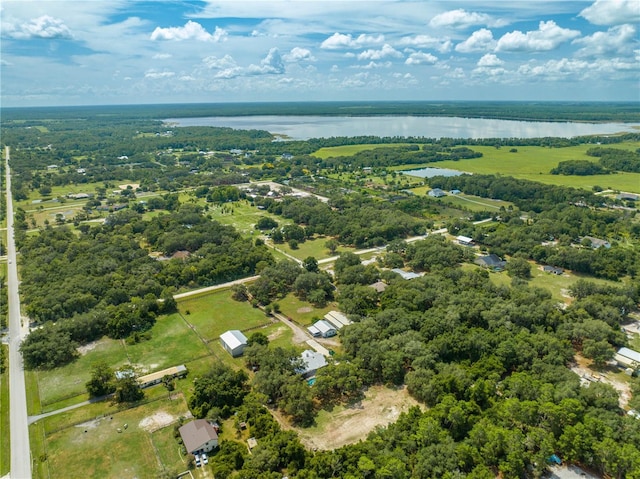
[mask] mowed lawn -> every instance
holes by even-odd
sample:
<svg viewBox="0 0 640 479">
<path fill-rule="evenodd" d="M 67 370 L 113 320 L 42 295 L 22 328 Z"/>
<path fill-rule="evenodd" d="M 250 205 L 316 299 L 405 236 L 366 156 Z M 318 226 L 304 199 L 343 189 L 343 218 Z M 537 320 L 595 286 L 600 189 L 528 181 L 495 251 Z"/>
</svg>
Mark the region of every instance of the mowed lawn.
<svg viewBox="0 0 640 479">
<path fill-rule="evenodd" d="M 273 219 L 281 226 L 288 224 L 292 222 L 279 216 L 271 214 L 264 210 L 261 210 L 254 206 L 251 206 L 247 200 L 243 200 L 221 205 L 208 204 L 209 208 L 206 214 L 222 224 L 234 226 L 238 232 L 246 236 L 248 235 L 257 237 L 262 233 L 254 228 L 261 217 L 268 217 Z"/>
<path fill-rule="evenodd" d="M 330 302 L 325 308 L 316 308 L 308 302 L 301 300 L 291 293 L 284 298 L 277 301 L 283 314 L 291 318 L 300 325 L 310 325 L 316 320 L 321 319 L 330 311 L 337 310 L 336 304 Z"/>
<path fill-rule="evenodd" d="M 227 330 L 237 329 L 242 331 L 270 323 L 271 321 L 260 309 L 254 308 L 247 302 L 239 302 L 232 299 L 232 291 L 228 289 L 182 299 L 178 303 L 178 309 L 187 321 L 194 326 L 197 331 L 205 340 L 210 341 L 216 339 Z"/>
<path fill-rule="evenodd" d="M 347 247 L 341 245 L 337 248 L 336 252 L 332 254 L 324 245 L 332 237 L 316 237 L 318 238 L 311 239 L 298 243 L 298 247 L 296 249 L 292 249 L 287 243 L 275 244 L 275 248 L 279 249 L 296 258 L 303 260 L 310 256 L 318 260 L 330 257 L 342 253 L 342 252 L 355 251 L 355 248 Z"/>
<path fill-rule="evenodd" d="M 446 161 L 428 164 L 432 166 L 454 169 L 471 173 L 486 174 L 501 174 L 548 184 L 561 185 L 591 190 L 595 185 L 605 188 L 640 193 L 640 173 L 633 173 L 621 172 L 609 175 L 575 176 L 552 175 L 548 172 L 561 161 L 582 159 L 597 162 L 598 158 L 587 156 L 586 151 L 596 145 L 580 145 L 564 148 L 553 148 L 533 146 L 516 146 L 517 152 L 510 152 L 511 147 L 503 147 L 499 149 L 487 146 L 473 146 L 469 148 L 484 153 L 482 158 L 471 159 L 456 161 Z M 624 149 L 636 149 L 640 147 L 640 142 L 625 142 L 627 143 L 608 145 L 613 148 Z"/>
<path fill-rule="evenodd" d="M 47 437 L 47 459 L 48 477 L 53 479 L 86 478 L 156 478 L 164 468 L 183 470 L 179 467 L 181 462 L 177 456 L 178 444 L 173 437 L 171 425 L 181 416 L 186 416 L 189 410 L 183 397 L 171 399 L 163 398 L 131 409 L 113 412 L 108 415 L 75 425 L 71 424 Z"/>
<path fill-rule="evenodd" d="M 72 403 L 87 400 L 85 384 L 90 378 L 92 365 L 102 360 L 114 369 L 133 366 L 141 373 L 151 372 L 186 363 L 209 354 L 205 346 L 193 331 L 186 324 L 178 313 L 159 317 L 151 331 L 151 339 L 127 346 L 124 341 L 104 338 L 81 349 L 83 354 L 74 362 L 66 366 L 48 371 L 37 372 L 40 397 L 43 410 L 51 410 L 63 406 L 54 404 L 68 398 L 77 397 Z"/>
</svg>

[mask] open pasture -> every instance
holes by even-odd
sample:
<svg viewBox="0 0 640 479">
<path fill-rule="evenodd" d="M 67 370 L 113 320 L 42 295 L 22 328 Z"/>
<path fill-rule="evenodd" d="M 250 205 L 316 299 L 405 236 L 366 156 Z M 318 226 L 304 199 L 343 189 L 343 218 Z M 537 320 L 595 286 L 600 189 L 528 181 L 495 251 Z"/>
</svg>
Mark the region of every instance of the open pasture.
<svg viewBox="0 0 640 479">
<path fill-rule="evenodd" d="M 188 322 L 193 325 L 199 335 L 208 341 L 216 340 L 224 331 L 235 329 L 243 331 L 270 323 L 270 319 L 259 308 L 254 308 L 247 302 L 238 302 L 231 298 L 232 290 L 226 289 L 203 295 L 200 295 L 183 299 L 178 302 L 178 310 Z"/>
</svg>

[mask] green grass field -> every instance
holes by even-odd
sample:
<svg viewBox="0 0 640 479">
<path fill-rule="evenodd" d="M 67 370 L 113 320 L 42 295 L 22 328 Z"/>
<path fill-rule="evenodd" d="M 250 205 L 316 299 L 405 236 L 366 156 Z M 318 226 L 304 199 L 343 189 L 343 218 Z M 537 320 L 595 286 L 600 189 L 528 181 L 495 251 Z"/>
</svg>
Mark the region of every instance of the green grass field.
<svg viewBox="0 0 640 479">
<path fill-rule="evenodd" d="M 378 148 L 395 147 L 405 146 L 408 144 L 397 143 L 399 144 L 369 144 L 347 145 L 342 146 L 321 148 L 311 155 L 321 159 L 325 159 L 330 157 L 349 156 L 353 155 L 361 151 L 370 150 Z"/>
<path fill-rule="evenodd" d="M 153 433 L 161 426 L 174 422 L 178 417 L 187 415 L 188 411 L 184 398 L 170 400 L 165 397 L 134 408 L 121 411 L 110 412 L 105 416 L 100 415 L 80 424 L 74 425 L 76 418 L 67 417 L 66 428 L 62 422 L 62 428 L 47 437 L 47 460 L 48 478 L 120 478 L 125 477 L 156 478 L 163 467 L 169 468 L 179 465 L 170 441 L 165 435 Z M 175 449 L 179 445 L 174 439 Z M 169 425 L 167 429 L 172 433 L 172 429 Z M 125 430 L 124 424 L 129 425 Z"/>
<path fill-rule="evenodd" d="M 209 209 L 207 214 L 222 224 L 234 226 L 238 231 L 245 236 L 249 235 L 257 238 L 261 233 L 255 229 L 255 225 L 261 217 L 269 217 L 277 221 L 280 226 L 291 223 L 292 222 L 279 216 L 273 215 L 264 210 L 260 210 L 256 207 L 250 205 L 248 201 L 243 200 L 236 202 L 230 203 L 220 206 L 209 204 Z M 233 212 L 228 212 L 230 208 Z M 226 209 L 223 213 L 223 207 Z"/>
<path fill-rule="evenodd" d="M 517 153 L 511 153 L 509 146 L 498 149 L 494 147 L 474 146 L 470 149 L 484 153 L 482 158 L 454 161 L 445 161 L 427 165 L 459 170 L 471 173 L 486 174 L 498 174 L 549 184 L 569 186 L 591 190 L 593 186 L 597 185 L 603 188 L 640 193 L 640 173 L 630 173 L 622 172 L 609 175 L 575 176 L 552 175 L 548 172 L 561 161 L 577 159 L 583 159 L 596 162 L 597 158 L 587 156 L 586 151 L 594 145 L 580 145 L 564 148 L 552 148 L 532 146 L 517 147 Z M 636 149 L 640 147 L 640 142 L 629 142 L 611 146 L 615 148 Z"/>
<path fill-rule="evenodd" d="M 193 325 L 199 334 L 208 341 L 216 340 L 223 332 L 233 329 L 245 330 L 267 324 L 271 322 L 260 309 L 254 308 L 247 302 L 239 302 L 232 299 L 230 290 L 224 290 L 183 299 L 178 302 L 179 311 L 189 323 Z"/>
<path fill-rule="evenodd" d="M 336 253 L 332 254 L 330 252 L 324 245 L 331 238 L 327 237 L 318 237 L 298 244 L 298 249 L 293 249 L 286 243 L 278 244 L 274 245 L 277 249 L 281 250 L 290 255 L 301 260 L 311 256 L 318 260 L 330 257 L 341 253 L 349 251 L 353 252 L 355 249 L 350 247 L 340 246 L 337 248 Z"/>
<path fill-rule="evenodd" d="M 191 329 L 185 323 L 178 314 L 159 317 L 151 332 L 151 339 L 129 346 L 123 341 L 104 338 L 84 348 L 86 353 L 69 365 L 49 371 L 38 372 L 40 399 L 44 410 L 53 410 L 69 405 L 68 401 L 75 403 L 86 400 L 85 384 L 90 378 L 92 364 L 103 361 L 114 369 L 131 364 L 143 373 L 150 372 L 185 363 L 209 354 L 206 348 Z M 183 347 L 186 343 L 190 347 Z"/>
<path fill-rule="evenodd" d="M 10 431 L 9 427 L 10 423 L 9 418 L 9 389 L 8 364 L 7 363 L 7 368 L 0 376 L 0 403 L 2 406 L 0 409 L 0 431 L 2 431 L 0 439 L 0 476 L 6 475 L 10 469 Z M 8 358 L 8 346 L 1 343 L 0 347 L 3 350 L 5 358 Z"/>
<path fill-rule="evenodd" d="M 314 320 L 321 319 L 330 311 L 338 309 L 337 308 L 336 304 L 332 303 L 323 308 L 315 308 L 310 303 L 300 300 L 294 295 L 291 293 L 284 298 L 278 301 L 282 313 L 291 318 L 300 325 L 308 325 L 313 324 Z"/>
</svg>

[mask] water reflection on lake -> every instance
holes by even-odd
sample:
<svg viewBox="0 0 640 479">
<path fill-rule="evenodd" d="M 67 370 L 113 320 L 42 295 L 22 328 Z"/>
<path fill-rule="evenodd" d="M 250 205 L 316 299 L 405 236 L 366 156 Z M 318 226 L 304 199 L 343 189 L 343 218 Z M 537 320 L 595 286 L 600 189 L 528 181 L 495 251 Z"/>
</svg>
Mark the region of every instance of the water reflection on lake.
<svg viewBox="0 0 640 479">
<path fill-rule="evenodd" d="M 383 116 L 359 117 L 331 116 L 275 116 L 266 116 L 172 118 L 164 121 L 181 126 L 205 126 L 228 127 L 236 129 L 255 129 L 264 130 L 296 140 L 305 140 L 311 138 L 325 138 L 341 136 L 349 137 L 366 135 L 387 137 L 468 138 L 527 138 L 550 137 L 569 137 L 598 134 L 609 134 L 634 131 L 633 127 L 638 125 L 618 123 L 602 123 L 540 122 L 451 117 Z"/>
<path fill-rule="evenodd" d="M 403 174 L 423 178 L 431 178 L 437 176 L 451 177 L 456 176 L 460 176 L 465 172 L 450 169 L 433 167 L 426 167 L 422 168 L 413 170 L 406 170 L 402 171 Z"/>
</svg>

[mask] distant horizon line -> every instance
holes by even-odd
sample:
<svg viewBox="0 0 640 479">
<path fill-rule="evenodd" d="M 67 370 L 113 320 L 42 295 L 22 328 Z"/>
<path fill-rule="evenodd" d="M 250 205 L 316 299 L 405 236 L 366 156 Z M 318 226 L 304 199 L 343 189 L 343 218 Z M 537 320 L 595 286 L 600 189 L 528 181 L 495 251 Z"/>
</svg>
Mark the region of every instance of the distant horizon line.
<svg viewBox="0 0 640 479">
<path fill-rule="evenodd" d="M 350 104 L 354 105 L 383 104 L 426 104 L 430 105 L 447 104 L 530 104 L 557 105 L 624 104 L 631 105 L 636 104 L 640 107 L 640 101 L 630 100 L 294 100 L 290 101 L 284 100 L 265 100 L 261 101 L 225 101 L 203 102 L 172 102 L 150 103 L 123 103 L 44 105 L 14 106 L 0 106 L 0 111 L 5 110 L 35 109 L 80 108 L 151 107 L 192 106 L 201 106 L 222 105 L 226 106 L 237 105 L 293 105 L 316 104 Z"/>
</svg>

